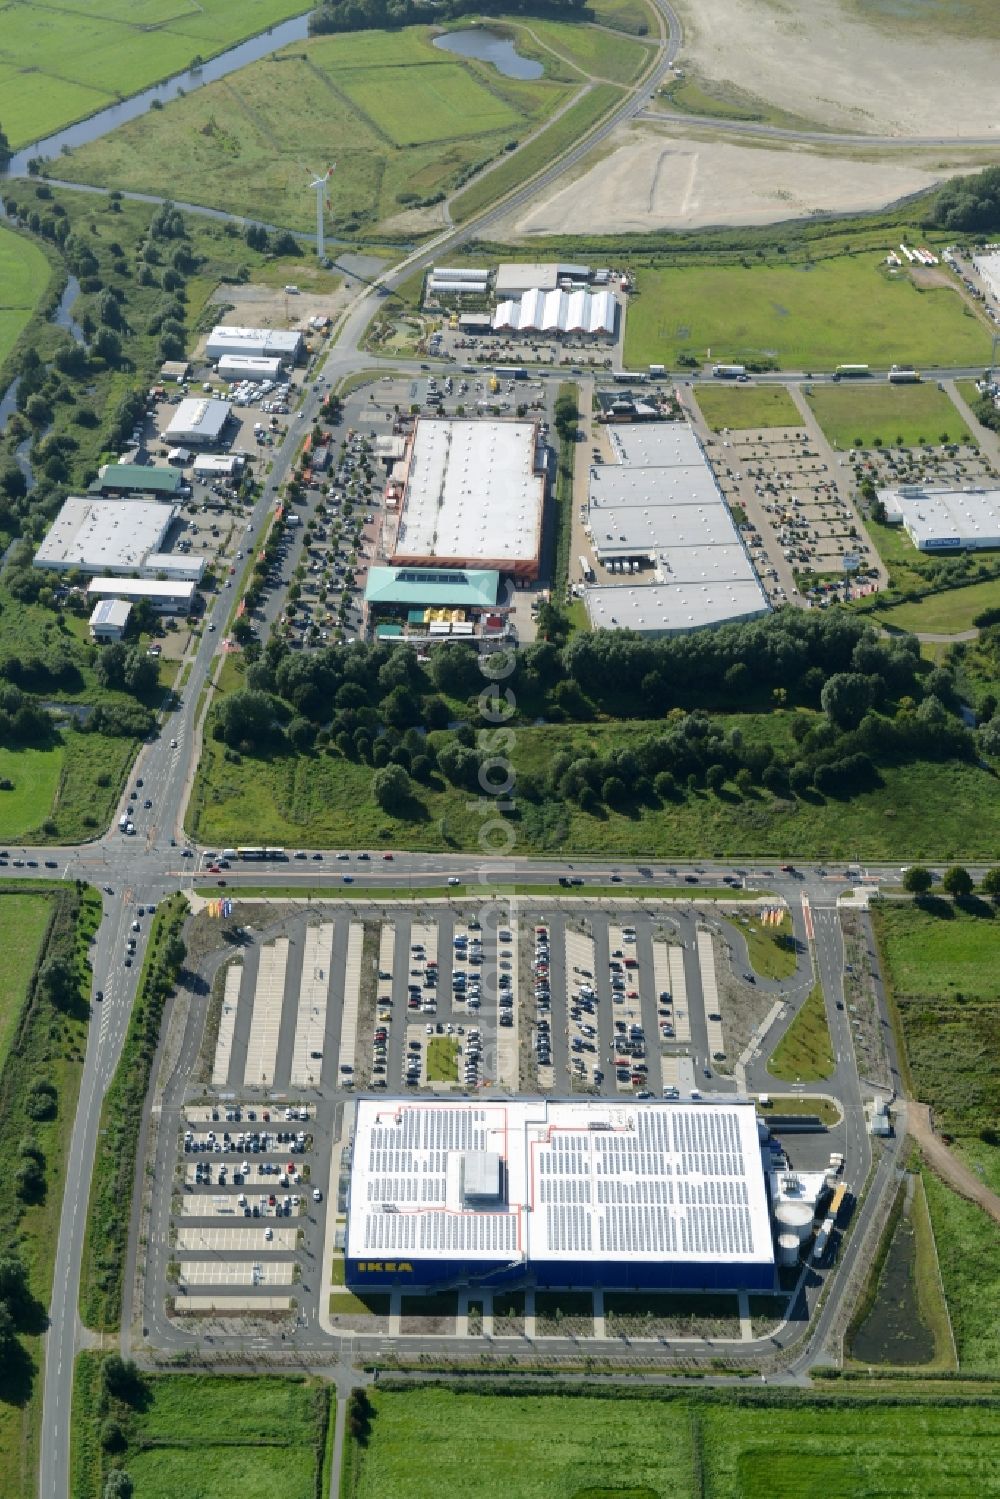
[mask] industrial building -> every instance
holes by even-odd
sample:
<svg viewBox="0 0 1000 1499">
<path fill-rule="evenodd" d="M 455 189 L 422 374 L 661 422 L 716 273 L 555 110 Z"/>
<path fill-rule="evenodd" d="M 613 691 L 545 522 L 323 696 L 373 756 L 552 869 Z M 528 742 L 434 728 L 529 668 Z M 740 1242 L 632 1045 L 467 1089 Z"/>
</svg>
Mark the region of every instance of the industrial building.
<svg viewBox="0 0 1000 1499">
<path fill-rule="evenodd" d="M 535 423 L 460 419 L 419 419 L 414 426 L 404 464 L 403 490 L 391 560 L 397 566 L 491 569 L 528 580 L 538 577 L 546 478 L 546 452 Z"/>
<path fill-rule="evenodd" d="M 102 465 L 98 471 L 98 476 L 90 486 L 90 494 L 106 496 L 151 495 L 170 500 L 180 500 L 183 487 L 183 477 L 176 469 L 141 464 L 119 463 Z"/>
<path fill-rule="evenodd" d="M 468 268 L 438 267 L 434 266 L 428 275 L 425 289 L 427 298 L 439 298 L 443 295 L 450 296 L 464 296 L 468 295 L 482 297 L 486 295 L 489 279 L 489 271 L 484 268 Z"/>
<path fill-rule="evenodd" d="M 1000 302 L 1000 253 L 993 251 L 973 257 L 973 265 L 996 301 Z"/>
<path fill-rule="evenodd" d="M 585 593 L 588 615 L 595 627 L 629 629 L 656 635 L 673 634 L 756 617 L 768 611 L 766 596 L 695 432 L 687 423 L 620 424 L 609 431 L 617 462 L 591 466 L 587 528 L 595 561 L 595 580 Z"/>
<path fill-rule="evenodd" d="M 193 446 L 218 443 L 231 415 L 230 403 L 217 399 L 197 397 L 184 399 L 180 402 L 163 435 L 168 442 Z"/>
<path fill-rule="evenodd" d="M 878 490 L 878 499 L 884 504 L 887 523 L 902 525 L 917 548 L 922 551 L 1000 549 L 1000 489 L 968 488 L 957 490 L 930 488 L 919 485 L 904 485 L 897 488 Z"/>
<path fill-rule="evenodd" d="M 126 579 L 106 577 L 97 577 L 92 580 L 88 588 L 88 596 L 94 600 L 117 597 L 132 602 L 147 601 L 155 612 L 163 614 L 187 614 L 192 611 L 196 586 L 194 582 L 147 579 Z"/>
<path fill-rule="evenodd" d="M 131 604 L 119 598 L 107 598 L 98 600 L 91 614 L 89 624 L 92 638 L 97 641 L 120 641 L 124 636 L 132 610 Z"/>
<path fill-rule="evenodd" d="M 181 580 L 200 583 L 206 569 L 206 559 L 204 555 L 198 555 L 179 553 L 151 553 L 146 558 L 139 575 L 144 578 L 164 578 L 170 580 Z"/>
<path fill-rule="evenodd" d="M 592 280 L 590 266 L 575 264 L 548 262 L 515 262 L 499 264 L 495 280 L 495 294 L 498 300 L 510 297 L 515 298 L 530 290 L 552 291 L 560 287 L 586 285 Z"/>
<path fill-rule="evenodd" d="M 214 362 L 226 357 L 254 359 L 275 359 L 284 364 L 295 364 L 303 351 L 303 335 L 300 331 L 216 325 L 208 337 L 205 348 L 206 357 Z"/>
<path fill-rule="evenodd" d="M 136 573 L 151 553 L 159 552 L 177 513 L 176 507 L 149 501 L 70 497 L 64 503 L 34 558 L 34 566 L 58 572 L 66 572 L 76 569 L 93 574 Z"/>
<path fill-rule="evenodd" d="M 237 355 L 225 355 L 218 361 L 217 374 L 222 379 L 232 381 L 247 381 L 259 383 L 269 380 L 273 382 L 281 379 L 282 361 L 277 358 L 259 358 Z"/>
<path fill-rule="evenodd" d="M 583 289 L 571 291 L 533 288 L 526 291 L 516 300 L 498 301 L 492 320 L 493 331 L 514 334 L 572 335 L 614 339 L 618 326 L 618 303 L 612 292 L 606 289 L 592 293 Z"/>
<path fill-rule="evenodd" d="M 194 457 L 192 468 L 196 478 L 207 480 L 220 477 L 234 477 L 242 468 L 245 460 L 242 454 L 201 454 Z"/>
<path fill-rule="evenodd" d="M 417 1290 L 510 1284 L 555 1288 L 632 1288 L 769 1291 L 774 1287 L 775 1265 L 763 1163 L 754 1108 L 750 1102 L 655 1102 L 535 1098 L 507 1101 L 358 1100 L 348 1206 L 345 1278 L 351 1288 L 398 1285 Z"/>
<path fill-rule="evenodd" d="M 496 637 L 503 630 L 504 616 L 496 612 L 500 583 L 499 571 L 486 569 L 436 569 L 372 566 L 368 572 L 365 593 L 366 618 L 377 639 L 416 643 L 489 635 Z"/>
</svg>

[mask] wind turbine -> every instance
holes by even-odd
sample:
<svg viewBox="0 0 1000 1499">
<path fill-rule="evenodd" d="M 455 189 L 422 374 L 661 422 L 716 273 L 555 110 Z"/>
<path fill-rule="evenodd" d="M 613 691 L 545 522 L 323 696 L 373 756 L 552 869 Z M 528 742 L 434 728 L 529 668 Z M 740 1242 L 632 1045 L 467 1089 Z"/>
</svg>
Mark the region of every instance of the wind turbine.
<svg viewBox="0 0 1000 1499">
<path fill-rule="evenodd" d="M 329 201 L 326 197 L 327 184 L 335 168 L 335 164 L 330 166 L 324 174 L 316 175 L 310 185 L 316 192 L 317 197 L 316 210 L 317 217 L 316 224 L 317 257 L 321 259 L 325 257 L 324 222 L 324 209 L 329 207 Z"/>
</svg>

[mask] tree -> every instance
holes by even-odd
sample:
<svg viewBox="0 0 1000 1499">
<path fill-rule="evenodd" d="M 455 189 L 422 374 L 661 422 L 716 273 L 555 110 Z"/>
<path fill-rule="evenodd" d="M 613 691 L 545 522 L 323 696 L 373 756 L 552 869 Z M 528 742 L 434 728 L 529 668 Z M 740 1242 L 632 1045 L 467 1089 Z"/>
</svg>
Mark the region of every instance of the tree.
<svg viewBox="0 0 1000 1499">
<path fill-rule="evenodd" d="M 721 791 L 726 779 L 725 768 L 720 764 L 713 764 L 708 767 L 705 776 L 705 782 L 708 789 L 716 793 Z"/>
<path fill-rule="evenodd" d="M 377 804 L 384 810 L 392 814 L 400 813 L 405 807 L 412 794 L 410 778 L 403 768 L 396 764 L 390 764 L 374 772 L 372 780 L 372 794 Z"/>
<path fill-rule="evenodd" d="M 39 972 L 39 988 L 46 1001 L 55 1008 L 61 1010 L 68 1009 L 78 997 L 78 989 L 76 975 L 73 963 L 66 957 L 56 953 L 46 959 Z"/>
<path fill-rule="evenodd" d="M 995 900 L 1000 899 L 1000 866 L 995 866 L 986 871 L 980 883 L 981 891 Z"/>
<path fill-rule="evenodd" d="M 108 1472 L 103 1489 L 103 1499 L 132 1499 L 133 1491 L 133 1484 L 129 1475 L 125 1470 L 113 1469 Z"/>
<path fill-rule="evenodd" d="M 966 898 L 971 895 L 974 888 L 974 882 L 967 869 L 961 866 L 952 866 L 945 872 L 942 882 L 943 887 L 946 892 L 956 898 Z"/>
<path fill-rule="evenodd" d="M 871 703 L 871 680 L 858 672 L 841 672 L 830 676 L 823 687 L 820 696 L 821 707 L 831 721 L 838 727 L 844 729 L 856 728 Z"/>
<path fill-rule="evenodd" d="M 1000 716 L 995 716 L 977 730 L 977 740 L 980 751 L 984 756 L 991 758 L 1000 758 Z"/>
<path fill-rule="evenodd" d="M 0 1257 L 0 1302 L 5 1303 L 15 1313 L 28 1304 L 31 1298 L 26 1269 L 22 1261 L 15 1256 L 10 1254 Z"/>
<path fill-rule="evenodd" d="M 903 878 L 903 888 L 911 894 L 924 894 L 930 890 L 933 880 L 931 873 L 927 868 L 917 865 L 912 865 L 905 872 Z"/>
</svg>

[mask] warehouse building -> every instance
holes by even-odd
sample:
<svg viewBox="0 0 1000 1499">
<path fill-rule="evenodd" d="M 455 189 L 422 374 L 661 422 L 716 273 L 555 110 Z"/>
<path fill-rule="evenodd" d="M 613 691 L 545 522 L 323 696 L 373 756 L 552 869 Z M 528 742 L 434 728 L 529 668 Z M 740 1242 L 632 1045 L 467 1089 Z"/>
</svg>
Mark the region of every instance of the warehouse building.
<svg viewBox="0 0 1000 1499">
<path fill-rule="evenodd" d="M 94 600 L 116 597 L 134 603 L 144 600 L 148 602 L 155 612 L 168 615 L 192 613 L 196 586 L 192 581 L 178 581 L 147 579 L 125 579 L 106 577 L 93 578 L 88 588 L 88 596 Z"/>
<path fill-rule="evenodd" d="M 595 581 L 585 592 L 588 613 L 595 628 L 623 628 L 660 636 L 758 617 L 768 611 L 767 598 L 695 432 L 687 423 L 620 424 L 609 431 L 617 462 L 591 466 L 587 529 L 595 561 Z"/>
<path fill-rule="evenodd" d="M 1000 253 L 993 251 L 973 257 L 973 265 L 996 301 L 1000 302 Z"/>
<path fill-rule="evenodd" d="M 258 358 L 236 355 L 226 355 L 219 359 L 217 371 L 219 378 L 230 381 L 246 381 L 260 383 L 268 380 L 275 382 L 281 378 L 282 362 L 277 358 Z"/>
<path fill-rule="evenodd" d="M 180 402 L 163 434 L 168 443 L 196 446 L 218 443 L 230 419 L 231 405 L 227 402 L 215 398 L 186 398 Z"/>
<path fill-rule="evenodd" d="M 498 301 L 492 324 L 494 331 L 514 335 L 539 334 L 554 335 L 572 335 L 613 339 L 618 327 L 618 302 L 609 289 L 592 293 L 582 289 L 571 291 L 532 289 L 524 292 L 518 300 Z"/>
<path fill-rule="evenodd" d="M 439 298 L 443 295 L 450 296 L 473 296 L 484 297 L 488 291 L 489 271 L 484 268 L 475 268 L 433 267 L 429 274 L 426 283 L 426 297 L 431 298 Z"/>
<path fill-rule="evenodd" d="M 533 289 L 538 289 L 544 292 L 555 290 L 560 287 L 587 285 L 591 278 L 590 266 L 576 264 L 547 262 L 515 262 L 500 264 L 496 273 L 495 292 L 497 299 L 516 298 Z"/>
<path fill-rule="evenodd" d="M 152 553 L 147 556 L 139 574 L 144 578 L 161 578 L 199 583 L 204 575 L 206 564 L 206 556 L 180 553 Z"/>
<path fill-rule="evenodd" d="M 282 364 L 295 364 L 303 351 L 303 335 L 300 331 L 216 325 L 208 337 L 205 348 L 206 357 L 213 361 L 228 357 L 255 359 L 276 359 Z"/>
<path fill-rule="evenodd" d="M 160 498 L 175 501 L 181 498 L 183 483 L 182 475 L 175 469 L 139 464 L 120 463 L 103 465 L 98 471 L 98 476 L 90 486 L 90 494 L 106 496 L 141 495 L 154 495 Z"/>
<path fill-rule="evenodd" d="M 242 468 L 245 460 L 243 454 L 198 454 L 193 461 L 193 472 L 195 477 L 207 481 L 221 477 L 231 478 L 237 475 Z"/>
<path fill-rule="evenodd" d="M 34 566 L 58 572 L 66 572 L 76 569 L 92 574 L 135 573 L 141 568 L 149 554 L 159 551 L 178 511 L 176 507 L 149 501 L 70 497 L 64 503 L 34 558 Z"/>
<path fill-rule="evenodd" d="M 409 439 L 396 535 L 390 559 L 394 565 L 495 570 L 527 580 L 538 577 L 546 480 L 546 452 L 535 423 L 460 419 L 419 419 Z"/>
<path fill-rule="evenodd" d="M 563 1101 L 541 1098 L 494 1102 L 361 1099 L 357 1105 L 346 1235 L 346 1281 L 353 1288 L 396 1285 L 421 1290 L 470 1285 L 522 1284 L 554 1289 L 629 1288 L 768 1291 L 774 1287 L 774 1256 L 763 1164 L 754 1108 L 749 1102 Z"/>
<path fill-rule="evenodd" d="M 502 633 L 505 615 L 496 612 L 501 579 L 497 570 L 480 569 L 393 567 L 370 567 L 365 588 L 365 619 L 376 639 L 422 645 L 449 639 L 495 639 Z"/>
<path fill-rule="evenodd" d="M 921 485 L 906 485 L 893 489 L 878 490 L 878 499 L 884 504 L 887 523 L 902 525 L 917 548 L 923 551 L 1000 549 L 1000 489 L 969 488 L 958 490 L 927 488 Z"/>
<path fill-rule="evenodd" d="M 119 598 L 106 598 L 98 601 L 91 614 L 89 623 L 91 636 L 96 642 L 120 641 L 125 634 L 132 608 L 131 604 Z"/>
</svg>

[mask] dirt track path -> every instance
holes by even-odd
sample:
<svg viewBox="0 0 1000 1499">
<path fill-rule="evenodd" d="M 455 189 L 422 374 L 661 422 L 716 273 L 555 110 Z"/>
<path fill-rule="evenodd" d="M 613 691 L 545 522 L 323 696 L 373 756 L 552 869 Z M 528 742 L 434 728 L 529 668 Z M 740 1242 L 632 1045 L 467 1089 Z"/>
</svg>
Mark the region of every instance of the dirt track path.
<svg viewBox="0 0 1000 1499">
<path fill-rule="evenodd" d="M 908 1132 L 921 1150 L 932 1169 L 950 1186 L 962 1196 L 978 1205 L 1000 1225 L 1000 1196 L 994 1192 L 957 1158 L 934 1131 L 930 1107 L 908 1099 L 906 1106 Z"/>
</svg>

